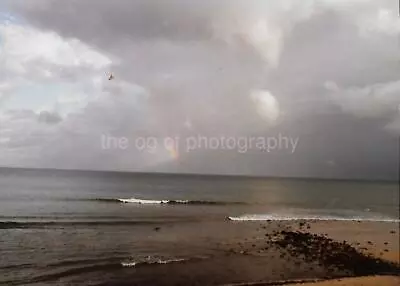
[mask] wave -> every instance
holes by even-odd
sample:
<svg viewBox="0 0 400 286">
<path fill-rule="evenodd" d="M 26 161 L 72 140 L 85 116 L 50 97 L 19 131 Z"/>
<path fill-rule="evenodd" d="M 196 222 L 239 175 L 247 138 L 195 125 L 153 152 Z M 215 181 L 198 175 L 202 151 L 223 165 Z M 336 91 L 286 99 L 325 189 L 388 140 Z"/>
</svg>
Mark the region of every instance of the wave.
<svg viewBox="0 0 400 286">
<path fill-rule="evenodd" d="M 235 216 L 231 216 L 227 217 L 228 220 L 233 221 L 288 221 L 307 220 L 330 221 L 356 221 L 379 222 L 390 222 L 399 223 L 400 221 L 399 219 L 381 216 L 354 216 L 350 217 L 327 215 L 293 215 L 271 214 L 247 214 L 249 215 Z"/>
<path fill-rule="evenodd" d="M 181 259 L 176 258 L 178 259 L 169 259 L 165 260 L 159 259 L 154 261 L 148 260 L 150 261 L 129 261 L 121 262 L 121 266 L 126 267 L 136 267 L 142 265 L 164 264 L 176 263 L 190 260 L 188 259 L 181 258 Z"/>
<path fill-rule="evenodd" d="M 121 262 L 121 266 L 124 267 L 136 267 L 150 265 L 166 264 L 177 263 L 181 263 L 185 262 L 194 261 L 204 260 L 210 258 L 207 256 L 192 256 L 188 258 L 169 258 L 157 256 L 148 256 L 143 258 L 137 257 L 134 259 Z"/>
<path fill-rule="evenodd" d="M 179 205 L 219 205 L 244 204 L 246 203 L 236 202 L 223 202 L 217 201 L 195 200 L 151 200 L 145 199 L 129 198 L 125 199 L 121 198 L 119 199 L 115 199 L 119 202 L 125 203 L 142 204 L 158 204 Z"/>
<path fill-rule="evenodd" d="M 140 199 L 133 197 L 131 198 L 94 198 L 78 199 L 67 199 L 74 201 L 87 201 L 107 203 L 126 203 L 148 205 L 162 204 L 169 205 L 243 205 L 248 204 L 243 202 L 232 202 L 200 200 L 177 200 L 163 199 L 159 200 L 153 199 Z"/>
</svg>

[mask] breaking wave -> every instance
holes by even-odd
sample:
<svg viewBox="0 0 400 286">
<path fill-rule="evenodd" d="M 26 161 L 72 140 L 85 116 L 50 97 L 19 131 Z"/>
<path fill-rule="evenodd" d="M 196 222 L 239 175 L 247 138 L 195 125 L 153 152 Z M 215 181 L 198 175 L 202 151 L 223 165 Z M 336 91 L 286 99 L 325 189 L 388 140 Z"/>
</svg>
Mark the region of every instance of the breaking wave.
<svg viewBox="0 0 400 286">
<path fill-rule="evenodd" d="M 137 257 L 134 259 L 128 260 L 121 262 L 121 266 L 124 267 L 137 267 L 149 265 L 167 264 L 176 263 L 182 263 L 191 261 L 195 261 L 207 259 L 210 257 L 206 256 L 194 256 L 187 258 L 170 258 L 159 256 L 148 256 L 146 257 Z"/>
<path fill-rule="evenodd" d="M 140 199 L 136 198 L 132 197 L 134 198 L 130 198 L 108 199 L 95 199 L 97 200 L 115 202 L 123 203 L 140 204 L 148 205 L 157 204 L 178 205 L 232 205 L 230 204 L 237 205 L 244 204 L 246 203 L 238 202 L 225 202 L 217 201 L 195 200 L 158 200 Z"/>
<path fill-rule="evenodd" d="M 245 205 L 248 203 L 242 202 L 216 201 L 200 200 L 168 200 L 164 199 L 160 200 L 152 199 L 140 199 L 134 197 L 130 198 L 99 198 L 91 199 L 93 198 L 79 199 L 67 199 L 73 201 L 87 201 L 91 202 L 112 203 L 125 203 L 147 205 L 163 204 L 168 205 Z"/>
<path fill-rule="evenodd" d="M 357 216 L 347 216 L 321 215 L 293 215 L 271 214 L 246 214 L 248 215 L 235 216 L 231 216 L 227 217 L 228 220 L 233 221 L 286 221 L 307 220 L 330 221 L 357 221 L 380 222 L 392 222 L 399 223 L 400 221 L 399 219 L 383 216 L 375 215 L 377 216 L 365 216 L 361 215 Z"/>
<path fill-rule="evenodd" d="M 188 259 L 183 259 L 183 258 L 181 259 L 170 259 L 162 260 L 164 259 L 150 260 L 150 259 L 147 261 L 127 261 L 121 262 L 121 265 L 124 267 L 136 267 L 142 265 L 162 264 L 176 263 L 181 262 L 188 261 Z"/>
</svg>

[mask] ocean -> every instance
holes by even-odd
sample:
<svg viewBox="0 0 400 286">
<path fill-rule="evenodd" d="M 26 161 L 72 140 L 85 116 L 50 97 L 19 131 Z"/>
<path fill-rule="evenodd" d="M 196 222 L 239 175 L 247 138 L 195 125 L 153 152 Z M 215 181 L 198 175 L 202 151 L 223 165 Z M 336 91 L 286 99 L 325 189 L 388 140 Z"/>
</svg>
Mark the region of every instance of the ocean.
<svg viewBox="0 0 400 286">
<path fill-rule="evenodd" d="M 156 267 L 161 275 L 167 275 L 159 268 L 169 264 L 177 265 L 189 261 L 202 261 L 224 253 L 219 243 L 243 236 L 243 228 L 237 229 L 234 225 L 257 221 L 318 220 L 370 221 L 375 222 L 398 222 L 399 212 L 399 195 L 397 183 L 329 180 L 263 178 L 187 175 L 147 174 L 48 170 L 9 169 L 3 168 L 0 173 L 0 285 L 113 285 L 106 282 L 129 277 L 136 282 L 131 285 L 146 285 L 142 277 L 152 275 L 152 267 Z"/>
</svg>

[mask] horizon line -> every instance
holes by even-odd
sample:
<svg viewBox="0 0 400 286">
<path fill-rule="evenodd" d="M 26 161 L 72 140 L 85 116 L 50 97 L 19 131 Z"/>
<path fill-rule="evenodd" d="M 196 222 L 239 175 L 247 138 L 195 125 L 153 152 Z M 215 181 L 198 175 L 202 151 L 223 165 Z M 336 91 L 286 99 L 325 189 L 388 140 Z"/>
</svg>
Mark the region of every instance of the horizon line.
<svg viewBox="0 0 400 286">
<path fill-rule="evenodd" d="M 337 177 L 322 177 L 300 176 L 288 176 L 266 175 L 259 175 L 237 174 L 216 174 L 206 173 L 184 172 L 179 173 L 177 172 L 172 172 L 144 171 L 139 171 L 117 170 L 97 170 L 81 169 L 59 168 L 51 168 L 29 167 L 4 166 L 0 166 L 0 171 L 3 169 L 17 170 L 36 171 L 48 171 L 65 172 L 108 173 L 114 173 L 126 175 L 147 175 L 170 176 L 187 176 L 210 177 L 221 177 L 251 179 L 267 179 L 290 180 L 301 180 L 340 181 L 347 181 L 378 182 L 387 182 L 394 183 L 399 182 L 397 178 L 392 179 L 386 178 L 373 178 L 375 179 L 357 177 L 359 178 Z"/>
</svg>

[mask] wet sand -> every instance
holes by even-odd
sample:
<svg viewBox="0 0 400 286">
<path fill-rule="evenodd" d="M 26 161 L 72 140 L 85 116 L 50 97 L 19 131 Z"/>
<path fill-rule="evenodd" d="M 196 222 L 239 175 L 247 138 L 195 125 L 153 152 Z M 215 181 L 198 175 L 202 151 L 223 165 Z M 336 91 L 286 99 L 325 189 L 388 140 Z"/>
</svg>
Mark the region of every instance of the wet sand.
<svg viewBox="0 0 400 286">
<path fill-rule="evenodd" d="M 397 282 L 400 274 L 399 261 L 398 223 L 358 222 L 346 222 L 340 221 L 324 222 L 320 221 L 308 222 L 295 221 L 283 222 L 272 221 L 266 222 L 238 222 L 226 221 L 200 230 L 196 233 L 177 233 L 173 227 L 169 230 L 175 233 L 177 239 L 187 236 L 194 240 L 196 235 L 206 237 L 208 246 L 214 249 L 213 254 L 177 263 L 172 263 L 150 267 L 136 267 L 117 270 L 105 278 L 107 282 L 95 285 L 289 285 L 292 281 L 305 283 L 309 281 L 318 282 L 311 285 L 365 285 L 392 285 L 388 283 Z M 371 277 L 356 279 L 352 277 L 372 276 L 389 275 L 395 277 Z M 165 230 L 166 237 L 172 234 Z M 156 231 L 161 235 L 163 230 Z"/>
<path fill-rule="evenodd" d="M 219 219 L 211 222 L 158 224 L 133 228 L 128 226 L 110 227 L 101 227 L 102 238 L 91 229 L 90 237 L 85 240 L 80 230 L 63 242 L 62 230 L 57 237 L 51 236 L 49 230 L 31 230 L 37 239 L 26 245 L 33 249 L 39 249 L 44 257 L 47 246 L 52 251 L 66 244 L 71 248 L 78 242 L 84 248 L 106 245 L 113 260 L 107 258 L 80 262 L 75 260 L 60 261 L 53 268 L 44 262 L 41 272 L 27 272 L 25 278 L 19 276 L 21 272 L 15 272 L 15 277 L 10 274 L 11 269 L 5 269 L 4 285 L 108 285 L 112 286 L 135 285 L 167 286 L 184 285 L 288 285 L 295 282 L 316 282 L 325 281 L 323 285 L 355 285 L 352 281 L 370 281 L 371 276 L 383 275 L 396 277 L 385 277 L 373 279 L 389 279 L 387 283 L 374 285 L 391 285 L 391 280 L 400 278 L 399 257 L 399 223 L 332 221 L 267 221 L 237 222 Z M 128 240 L 143 235 L 143 243 L 152 250 L 159 246 L 172 255 L 159 262 L 140 261 L 137 255 L 119 258 L 117 250 L 108 249 L 111 246 L 137 247 L 137 240 Z M 18 237 L 27 238 L 25 232 L 15 231 L 14 240 L 19 243 Z M 46 233 L 53 242 L 43 240 Z M 359 280 L 352 278 L 370 276 Z M 347 284 L 325 284 L 327 283 L 349 283 Z M 103 238 L 109 238 L 108 244 Z M 43 242 L 43 248 L 37 242 Z"/>
<path fill-rule="evenodd" d="M 299 285 L 306 286 L 396 286 L 400 285 L 400 277 L 392 276 L 374 276 L 372 277 L 365 277 L 349 278 L 327 281 L 311 283 L 303 283 L 287 284 L 290 286 L 295 286 Z"/>
<path fill-rule="evenodd" d="M 367 222 L 358 222 L 313 222 L 310 229 L 313 233 L 324 234 L 328 234 L 332 239 L 339 240 L 345 240 L 353 245 L 366 254 L 370 254 L 376 257 L 395 262 L 400 264 L 399 227 L 399 223 Z"/>
<path fill-rule="evenodd" d="M 390 261 L 400 264 L 399 229 L 399 225 L 395 223 L 361 222 L 328 222 L 313 222 L 310 229 L 313 233 L 322 234 L 326 234 L 330 237 L 336 240 L 345 240 L 353 245 L 364 254 Z M 397 270 L 397 276 L 374 276 L 336 279 L 319 282 L 301 283 L 292 283 L 287 285 L 322 286 L 375 286 L 380 285 L 391 286 L 400 285 L 400 272 Z"/>
</svg>

